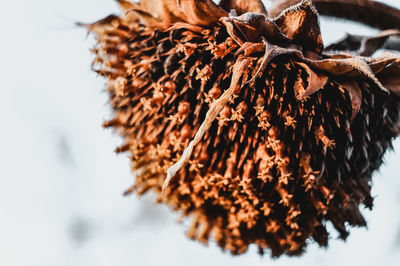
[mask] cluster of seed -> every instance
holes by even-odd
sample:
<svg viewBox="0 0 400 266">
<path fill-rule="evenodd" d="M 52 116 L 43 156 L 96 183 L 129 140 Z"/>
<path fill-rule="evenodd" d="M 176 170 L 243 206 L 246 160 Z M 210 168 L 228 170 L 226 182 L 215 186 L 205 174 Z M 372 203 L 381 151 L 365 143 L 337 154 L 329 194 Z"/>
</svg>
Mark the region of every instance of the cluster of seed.
<svg viewBox="0 0 400 266">
<path fill-rule="evenodd" d="M 399 125 L 398 106 L 374 85 L 361 81 L 363 101 L 359 111 L 353 120 L 351 99 L 347 91 L 333 80 L 329 80 L 323 89 L 299 101 L 295 97 L 304 90 L 310 80 L 304 67 L 286 55 L 276 57 L 259 77 L 252 79 L 261 65 L 262 54 L 253 54 L 248 69 L 241 74 L 241 84 L 194 150 L 189 161 L 172 180 L 166 192 L 166 201 L 174 208 L 193 218 L 188 234 L 191 238 L 206 242 L 213 237 L 222 248 L 241 255 L 253 243 L 258 245 L 260 253 L 271 250 L 273 256 L 302 254 L 310 237 L 323 247 L 328 243 L 327 221 L 331 222 L 344 240 L 348 236 L 347 226 L 365 226 L 365 221 L 359 209 L 360 203 L 371 209 L 373 200 L 370 194 L 372 172 L 381 165 L 384 152 L 390 147 Z M 178 160 L 204 120 L 210 105 L 229 87 L 235 61 L 239 55 L 235 55 L 239 47 L 228 35 L 224 27 L 205 28 L 179 23 L 166 31 L 150 30 L 141 25 L 116 19 L 110 28 L 99 36 L 93 51 L 96 55 L 93 68 L 108 79 L 108 90 L 115 117 L 103 126 L 116 128 L 125 140 L 124 145 L 117 148 L 117 152 L 131 152 L 132 170 L 137 174 L 134 185 L 125 192 L 142 194 L 149 190 L 156 191 L 160 196 L 167 169 Z"/>
</svg>

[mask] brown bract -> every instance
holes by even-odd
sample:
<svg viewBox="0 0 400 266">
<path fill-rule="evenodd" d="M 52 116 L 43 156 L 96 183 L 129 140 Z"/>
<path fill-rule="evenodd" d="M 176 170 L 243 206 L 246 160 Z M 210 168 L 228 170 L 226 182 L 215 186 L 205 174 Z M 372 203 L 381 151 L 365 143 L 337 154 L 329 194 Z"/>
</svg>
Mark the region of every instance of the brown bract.
<svg viewBox="0 0 400 266">
<path fill-rule="evenodd" d="M 155 191 L 159 199 L 192 219 L 192 225 L 188 233 L 190 237 L 206 243 L 210 239 L 215 239 L 219 246 L 236 254 L 244 253 L 250 244 L 256 244 L 261 252 L 270 251 L 272 256 L 302 254 L 309 238 L 325 247 L 328 243 L 327 221 L 331 222 L 344 240 L 348 234 L 348 226 L 365 226 L 366 222 L 359 210 L 360 204 L 372 209 L 373 198 L 370 194 L 372 173 L 381 165 L 384 154 L 400 131 L 400 57 L 387 51 L 378 57 L 371 57 L 380 48 L 397 49 L 398 30 L 387 30 L 374 37 L 350 36 L 324 49 L 318 21 L 318 13 L 309 0 L 305 0 L 282 11 L 272 18 L 260 1 L 222 0 L 219 6 L 210 0 L 192 1 L 188 0 L 144 1 L 138 3 L 118 0 L 123 12 L 122 16 L 111 16 L 87 26 L 88 30 L 96 34 L 94 70 L 106 78 L 110 99 L 115 115 L 113 119 L 105 123 L 104 127 L 114 127 L 124 139 L 124 144 L 117 148 L 116 152 L 130 152 L 136 182 L 125 193 L 135 192 L 140 195 L 149 190 Z"/>
</svg>

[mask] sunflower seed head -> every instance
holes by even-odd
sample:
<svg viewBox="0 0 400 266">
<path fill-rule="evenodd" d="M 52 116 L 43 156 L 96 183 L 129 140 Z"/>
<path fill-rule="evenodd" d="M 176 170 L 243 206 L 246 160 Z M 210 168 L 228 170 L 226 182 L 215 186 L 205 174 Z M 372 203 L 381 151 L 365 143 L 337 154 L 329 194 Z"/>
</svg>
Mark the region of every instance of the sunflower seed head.
<svg viewBox="0 0 400 266">
<path fill-rule="evenodd" d="M 372 58 L 341 51 L 330 54 L 324 51 L 318 23 L 318 16 L 310 1 L 305 1 L 287 10 L 275 19 L 269 19 L 261 1 L 222 1 L 220 6 L 210 1 L 142 1 L 138 4 L 123 0 L 119 2 L 125 14 L 119 17 L 114 16 L 86 26 L 96 34 L 94 70 L 107 79 L 108 90 L 115 117 L 103 126 L 114 127 L 124 139 L 124 144 L 116 152 L 130 152 L 133 171 L 137 174 L 134 184 L 125 194 L 134 192 L 140 195 L 150 190 L 155 191 L 163 201 L 193 220 L 188 233 L 189 237 L 204 242 L 214 238 L 220 247 L 235 254 L 244 253 L 250 244 L 257 244 L 261 253 L 270 249 L 272 256 L 302 254 L 310 238 L 322 246 L 327 246 L 329 235 L 324 225 L 330 220 L 343 239 L 349 235 L 347 226 L 366 226 L 365 221 L 359 210 L 360 204 L 372 208 L 371 175 L 382 164 L 382 157 L 400 131 L 399 108 L 399 58 L 394 55 Z M 232 8 L 238 16 L 227 15 Z M 254 13 L 245 12 L 257 12 L 259 20 L 254 20 Z"/>
</svg>

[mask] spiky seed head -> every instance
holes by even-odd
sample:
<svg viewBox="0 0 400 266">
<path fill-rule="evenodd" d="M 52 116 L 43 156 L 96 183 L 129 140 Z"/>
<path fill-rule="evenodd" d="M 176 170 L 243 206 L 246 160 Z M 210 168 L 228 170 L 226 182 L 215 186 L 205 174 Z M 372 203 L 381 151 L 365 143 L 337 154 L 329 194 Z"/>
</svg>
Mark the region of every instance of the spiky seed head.
<svg viewBox="0 0 400 266">
<path fill-rule="evenodd" d="M 349 235 L 347 226 L 366 226 L 365 221 L 359 210 L 360 204 L 372 209 L 371 175 L 381 164 L 383 155 L 399 132 L 399 91 L 400 57 L 388 53 L 377 59 L 339 50 L 332 52 L 324 48 L 318 23 L 318 15 L 310 1 L 305 0 L 272 19 L 260 1 L 223 0 L 218 6 L 210 0 L 194 1 L 142 1 L 138 3 L 119 0 L 124 15 L 111 16 L 87 26 L 96 36 L 94 69 L 108 80 L 108 90 L 115 117 L 104 125 L 118 130 L 125 142 L 116 152 L 130 152 L 136 182 L 125 193 L 135 192 L 140 195 L 150 190 L 155 191 L 163 201 L 191 218 L 193 223 L 187 235 L 204 243 L 211 238 L 215 239 L 220 247 L 236 254 L 244 253 L 250 244 L 257 244 L 261 253 L 270 249 L 272 256 L 301 254 L 310 238 L 322 246 L 328 245 L 328 234 L 325 225 L 329 220 L 344 239 Z M 384 36 L 398 35 L 398 31 L 392 31 Z"/>
</svg>

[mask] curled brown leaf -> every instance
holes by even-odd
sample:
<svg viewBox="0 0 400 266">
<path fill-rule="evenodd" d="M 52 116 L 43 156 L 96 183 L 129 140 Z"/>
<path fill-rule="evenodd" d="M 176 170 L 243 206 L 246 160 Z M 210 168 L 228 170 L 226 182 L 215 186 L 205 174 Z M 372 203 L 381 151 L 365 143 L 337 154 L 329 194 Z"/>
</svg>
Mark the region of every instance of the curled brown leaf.
<svg viewBox="0 0 400 266">
<path fill-rule="evenodd" d="M 386 30 L 381 32 L 375 36 L 364 36 L 349 34 L 345 35 L 347 36 L 341 40 L 326 47 L 326 50 L 333 50 L 345 51 L 343 50 L 351 51 L 356 54 L 364 56 L 370 56 L 374 54 L 377 50 L 382 49 L 396 50 L 400 50 L 400 44 L 399 39 L 400 35 L 400 31 L 392 29 L 393 30 Z"/>
<path fill-rule="evenodd" d="M 258 13 L 250 12 L 252 13 L 246 13 L 238 17 L 225 17 L 221 18 L 221 22 L 227 27 L 228 32 L 231 36 L 238 44 L 242 44 L 245 42 L 261 42 L 263 37 L 270 42 L 276 44 L 278 43 L 282 45 L 288 44 L 290 41 L 281 31 L 277 25 L 272 21 L 268 19 L 265 15 Z"/>
<path fill-rule="evenodd" d="M 312 50 L 321 53 L 323 49 L 323 44 L 318 20 L 318 16 L 317 12 L 312 5 L 311 0 L 304 0 L 296 5 L 292 6 L 281 13 L 274 21 L 283 33 L 296 44 L 300 45 L 305 49 Z"/>
<path fill-rule="evenodd" d="M 382 82 L 383 86 L 389 90 L 392 93 L 400 97 L 400 64 L 398 63 L 393 63 L 385 68 L 379 73 L 377 75 L 378 79 Z"/>
<path fill-rule="evenodd" d="M 308 84 L 306 88 L 302 87 L 303 91 L 296 92 L 296 98 L 301 101 L 302 100 L 312 94 L 316 92 L 324 87 L 328 80 L 328 76 L 324 74 L 313 71 L 307 64 L 299 62 L 294 63 L 298 65 L 305 70 L 308 76 L 307 80 Z"/>
</svg>

